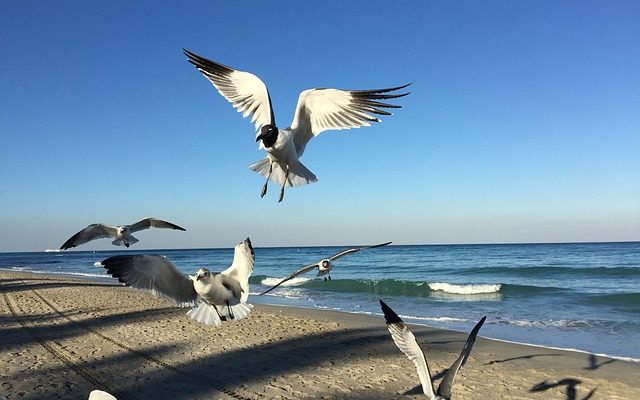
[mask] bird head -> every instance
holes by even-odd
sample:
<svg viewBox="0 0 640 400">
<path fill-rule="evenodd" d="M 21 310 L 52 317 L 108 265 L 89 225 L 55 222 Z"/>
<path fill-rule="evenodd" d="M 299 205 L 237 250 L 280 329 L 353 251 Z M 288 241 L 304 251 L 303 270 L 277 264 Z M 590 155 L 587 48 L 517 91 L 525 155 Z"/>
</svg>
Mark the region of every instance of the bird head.
<svg viewBox="0 0 640 400">
<path fill-rule="evenodd" d="M 278 128 L 271 124 L 267 124 L 261 128 L 260 134 L 256 138 L 256 142 L 262 140 L 264 147 L 268 148 L 274 145 L 277 139 L 278 135 Z"/>
<path fill-rule="evenodd" d="M 320 263 L 322 269 L 324 269 L 329 268 L 329 267 L 331 264 L 330 260 L 328 259 L 323 259 Z"/>
<path fill-rule="evenodd" d="M 204 268 L 200 268 L 196 273 L 195 277 L 196 281 L 205 280 L 207 280 L 209 276 L 210 278 L 210 273 L 208 269 Z"/>
</svg>

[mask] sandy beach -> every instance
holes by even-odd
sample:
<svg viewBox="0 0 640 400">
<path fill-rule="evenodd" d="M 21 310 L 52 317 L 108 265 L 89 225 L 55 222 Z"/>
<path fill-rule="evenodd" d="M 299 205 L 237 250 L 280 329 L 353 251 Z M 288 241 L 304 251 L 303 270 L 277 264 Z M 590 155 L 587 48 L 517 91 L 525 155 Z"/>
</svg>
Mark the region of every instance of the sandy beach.
<svg viewBox="0 0 640 400">
<path fill-rule="evenodd" d="M 422 398 L 414 365 L 394 346 L 382 318 L 328 311 L 257 305 L 249 319 L 226 322 L 220 330 L 202 325 L 185 317 L 186 309 L 178 309 L 148 293 L 114 285 L 43 275 L 0 271 L 1 308 L 0 343 L 0 394 L 8 399 L 84 399 L 93 388 L 109 391 L 120 399 L 249 399 L 262 398 L 287 399 L 310 398 L 345 399 Z M 558 399 L 640 399 L 640 365 L 588 354 L 515 344 L 479 338 L 466 365 L 458 375 L 453 392 L 454 399 L 510 399 L 533 398 Z M 413 330 L 438 380 L 457 356 L 467 334 L 414 326 Z"/>
</svg>

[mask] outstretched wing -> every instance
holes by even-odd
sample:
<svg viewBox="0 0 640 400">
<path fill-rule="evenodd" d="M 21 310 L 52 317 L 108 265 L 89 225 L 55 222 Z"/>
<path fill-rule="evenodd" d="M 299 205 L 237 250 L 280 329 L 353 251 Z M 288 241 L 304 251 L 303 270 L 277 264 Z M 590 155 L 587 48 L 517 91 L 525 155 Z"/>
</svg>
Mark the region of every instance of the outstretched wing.
<svg viewBox="0 0 640 400">
<path fill-rule="evenodd" d="M 285 282 L 292 279 L 297 276 L 308 271 L 318 267 L 318 263 L 314 263 L 314 264 L 307 265 L 301 268 L 295 272 L 283 279 L 275 285 L 270 288 L 262 293 L 259 295 L 263 295 L 273 290 Z"/>
<path fill-rule="evenodd" d="M 255 254 L 250 239 L 246 238 L 244 241 L 236 245 L 234 251 L 234 258 L 231 266 L 221 273 L 224 276 L 235 279 L 239 283 L 242 290 L 242 295 L 240 299 L 243 303 L 247 301 L 249 293 L 249 278 L 253 270 L 255 262 Z"/>
<path fill-rule="evenodd" d="M 251 116 L 251 121 L 259 132 L 261 127 L 270 124 L 275 126 L 275 120 L 272 109 L 270 97 L 266 86 L 262 80 L 255 75 L 248 72 L 240 71 L 200 56 L 183 48 L 184 53 L 188 57 L 188 61 L 196 67 L 233 106 L 238 112 L 242 112 L 244 118 Z"/>
<path fill-rule="evenodd" d="M 169 222 L 162 220 L 154 218 L 146 218 L 139 221 L 134 224 L 132 224 L 129 228 L 131 232 L 135 232 L 151 228 L 151 227 L 158 228 L 165 228 L 178 230 L 185 231 L 185 229 L 179 226 Z"/>
<path fill-rule="evenodd" d="M 470 333 L 466 342 L 459 356 L 450 367 L 439 386 L 437 394 L 446 398 L 451 398 L 453 382 L 458 371 L 466 362 L 470 354 L 478 333 L 486 319 L 485 315 L 475 326 Z"/>
<path fill-rule="evenodd" d="M 371 114 L 384 115 L 392 115 L 383 108 L 401 108 L 401 106 L 387 103 L 380 101 L 402 97 L 410 93 L 391 94 L 387 93 L 406 88 L 409 84 L 391 88 L 368 90 L 346 90 L 326 88 L 311 89 L 301 92 L 294 117 L 290 129 L 296 132 L 295 143 L 298 154 L 302 154 L 306 145 L 310 139 L 326 130 L 338 130 L 370 126 L 372 122 L 380 122 L 380 119 Z"/>
<path fill-rule="evenodd" d="M 385 242 L 387 243 L 376 244 L 378 245 L 365 246 L 347 249 L 337 253 L 330 257 L 328 259 L 332 261 L 341 257 L 345 255 L 360 251 L 360 250 L 374 248 L 385 246 L 390 244 L 393 242 Z"/>
<path fill-rule="evenodd" d="M 192 280 L 187 276 L 178 271 L 176 267 L 165 256 L 141 255 L 110 256 L 101 263 L 110 275 L 129 286 L 141 289 L 150 290 L 155 296 L 165 298 L 170 300 L 180 307 L 191 306 L 195 304 L 197 297 Z"/>
<path fill-rule="evenodd" d="M 60 248 L 64 250 L 75 247 L 95 239 L 111 237 L 117 237 L 117 228 L 99 223 L 97 224 L 92 224 L 83 229 L 75 234 L 64 243 Z"/>
<path fill-rule="evenodd" d="M 388 305 L 381 300 L 379 300 L 387 325 L 387 327 L 391 334 L 393 340 L 397 346 L 415 365 L 423 390 L 424 394 L 428 396 L 431 400 L 435 399 L 435 395 L 432 384 L 430 372 L 427 361 L 421 349 L 417 343 L 415 337 L 402 320 Z"/>
</svg>

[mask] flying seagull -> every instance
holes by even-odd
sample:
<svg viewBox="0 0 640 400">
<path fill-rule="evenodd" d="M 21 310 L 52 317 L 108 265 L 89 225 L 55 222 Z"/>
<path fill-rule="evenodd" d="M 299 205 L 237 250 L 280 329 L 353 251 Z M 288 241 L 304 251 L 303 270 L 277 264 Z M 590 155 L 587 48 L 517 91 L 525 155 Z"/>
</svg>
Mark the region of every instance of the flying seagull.
<svg viewBox="0 0 640 400">
<path fill-rule="evenodd" d="M 415 337 L 402 320 L 390 307 L 381 300 L 379 300 L 389 330 L 393 340 L 397 346 L 414 364 L 417 370 L 424 394 L 431 400 L 447 400 L 451 398 L 453 382 L 458 371 L 465 363 L 470 354 L 477 335 L 487 316 L 485 316 L 480 320 L 472 330 L 459 356 L 454 362 L 446 373 L 438 388 L 437 392 L 434 392 L 431 376 L 426 358 L 423 352 L 417 343 Z"/>
<path fill-rule="evenodd" d="M 261 141 L 259 148 L 267 150 L 267 157 L 253 164 L 249 168 L 267 178 L 260 193 L 262 198 L 266 193 L 269 179 L 281 186 L 279 202 L 283 199 L 285 186 L 299 186 L 318 181 L 316 176 L 299 161 L 309 140 L 327 130 L 338 130 L 370 126 L 372 122 L 381 122 L 372 114 L 383 115 L 392 115 L 383 108 L 401 108 L 401 106 L 382 102 L 389 99 L 393 99 L 408 95 L 410 93 L 390 93 L 405 88 L 408 84 L 396 87 L 370 90 L 346 90 L 327 88 L 318 88 L 305 90 L 300 93 L 294 117 L 289 128 L 281 129 L 277 127 L 269 93 L 263 81 L 254 74 L 234 69 L 203 57 L 184 49 L 189 62 L 195 66 L 233 106 L 246 117 L 250 117 L 256 128 L 256 142 Z"/>
<path fill-rule="evenodd" d="M 249 280 L 255 261 L 255 256 L 250 239 L 248 238 L 235 246 L 233 262 L 230 267 L 220 273 L 212 272 L 205 268 L 199 269 L 194 276 L 183 275 L 167 257 L 153 255 L 115 256 L 105 259 L 102 263 L 107 272 L 127 285 L 136 288 L 150 290 L 155 296 L 168 299 L 180 307 L 192 306 L 187 314 L 190 318 L 207 325 L 221 326 L 223 321 L 230 319 L 240 320 L 249 315 L 252 306 L 247 303 L 249 292 Z"/>
<path fill-rule="evenodd" d="M 151 228 L 165 228 L 184 231 L 186 230 L 179 226 L 169 222 L 154 218 L 145 218 L 131 225 L 113 226 L 107 225 L 100 223 L 92 224 L 78 232 L 66 241 L 60 248 L 64 250 L 75 247 L 93 240 L 101 238 L 115 238 L 112 244 L 118 246 L 123 245 L 127 247 L 140 241 L 132 235 L 132 233 Z"/>
<path fill-rule="evenodd" d="M 387 242 L 385 243 L 368 246 L 357 247 L 344 250 L 337 253 L 328 258 L 323 259 L 315 263 L 304 266 L 295 272 L 285 278 L 272 287 L 259 295 L 263 295 L 273 290 L 285 282 L 299 275 L 315 268 L 318 267 L 318 272 L 317 276 L 325 276 L 325 282 L 327 279 L 331 280 L 329 273 L 334 268 L 333 261 L 348 254 L 354 253 L 364 249 L 376 248 L 388 245 L 393 242 Z"/>
</svg>

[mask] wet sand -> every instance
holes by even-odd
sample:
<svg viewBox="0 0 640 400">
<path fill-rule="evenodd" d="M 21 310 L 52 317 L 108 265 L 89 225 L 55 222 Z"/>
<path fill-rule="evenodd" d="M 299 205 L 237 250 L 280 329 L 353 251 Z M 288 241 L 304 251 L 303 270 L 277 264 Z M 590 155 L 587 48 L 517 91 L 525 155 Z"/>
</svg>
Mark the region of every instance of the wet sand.
<svg viewBox="0 0 640 400">
<path fill-rule="evenodd" d="M 297 399 L 301 398 L 362 399 L 423 398 L 414 366 L 394 345 L 382 318 L 329 311 L 258 305 L 248 319 L 227 322 L 219 329 L 202 325 L 185 317 L 186 309 L 175 308 L 167 301 L 154 298 L 150 293 L 114 285 L 45 275 L 0 271 L 0 395 L 10 399 L 86 399 L 92 389 L 106 390 L 120 399 Z M 457 376 L 453 392 L 454 399 L 640 399 L 640 364 L 582 353 L 515 344 L 479 338 L 467 363 Z M 412 330 L 422 346 L 434 375 L 439 379 L 457 356 L 466 339 L 467 334 L 415 326 Z"/>
</svg>

